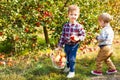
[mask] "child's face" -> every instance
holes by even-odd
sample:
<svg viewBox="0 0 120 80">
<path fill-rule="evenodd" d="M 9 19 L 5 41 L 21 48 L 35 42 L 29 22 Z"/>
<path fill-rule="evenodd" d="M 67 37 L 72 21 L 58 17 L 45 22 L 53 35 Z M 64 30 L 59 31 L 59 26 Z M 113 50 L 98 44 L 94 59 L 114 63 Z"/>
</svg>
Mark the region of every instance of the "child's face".
<svg viewBox="0 0 120 80">
<path fill-rule="evenodd" d="M 78 19 L 79 15 L 79 11 L 75 10 L 76 11 L 72 11 L 68 13 L 68 17 L 71 23 L 73 23 Z"/>
<path fill-rule="evenodd" d="M 102 27 L 104 27 L 104 21 L 102 20 L 98 20 L 99 25 Z"/>
</svg>

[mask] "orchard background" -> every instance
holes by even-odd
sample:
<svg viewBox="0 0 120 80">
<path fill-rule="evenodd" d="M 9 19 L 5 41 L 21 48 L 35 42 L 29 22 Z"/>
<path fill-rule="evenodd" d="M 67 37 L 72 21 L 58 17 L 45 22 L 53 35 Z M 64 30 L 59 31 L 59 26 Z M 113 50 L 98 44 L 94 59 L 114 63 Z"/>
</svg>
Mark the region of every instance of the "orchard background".
<svg viewBox="0 0 120 80">
<path fill-rule="evenodd" d="M 62 31 L 62 25 L 68 21 L 67 14 L 67 7 L 72 4 L 77 4 L 80 8 L 80 17 L 78 18 L 78 22 L 81 23 L 84 27 L 86 31 L 86 37 L 85 41 L 80 43 L 81 46 L 80 49 L 81 52 L 86 53 L 86 48 L 89 46 L 87 45 L 96 44 L 95 38 L 95 34 L 99 32 L 99 28 L 97 20 L 97 16 L 101 13 L 106 12 L 112 15 L 113 16 L 113 20 L 111 24 L 114 30 L 116 36 L 120 34 L 120 1 L 118 0 L 0 0 L 0 57 L 1 61 L 6 61 L 8 64 L 8 66 L 13 66 L 13 62 L 14 63 L 18 64 L 21 59 L 27 59 L 28 63 L 28 64 L 32 57 L 35 61 L 39 61 L 38 56 L 43 58 L 43 54 L 47 56 L 49 56 L 51 52 L 56 47 Z M 23 56 L 24 54 L 25 56 L 19 59 L 19 56 Z M 91 47 L 90 49 L 89 47 L 89 51 L 92 51 Z M 18 62 L 14 61 L 16 60 L 20 60 Z M 120 41 L 116 41 L 117 44 Z M 4 64 L 2 63 L 0 63 L 0 64 Z"/>
<path fill-rule="evenodd" d="M 80 8 L 80 16 L 78 20 L 78 22 L 82 24 L 84 27 L 86 31 L 86 35 L 87 35 L 86 39 L 84 42 L 84 44 L 89 44 L 92 40 L 94 38 L 95 32 L 96 34 L 99 30 L 99 28 L 97 22 L 97 17 L 100 13 L 105 12 L 107 12 L 111 14 L 114 18 L 112 22 L 112 25 L 115 32 L 119 32 L 120 30 L 120 8 L 120 4 L 119 0 L 91 0 L 93 1 L 85 0 L 81 0 L 83 1 L 77 0 L 70 0 L 72 1 L 66 0 L 21 0 L 1 0 L 0 3 L 0 52 L 8 53 L 8 54 L 12 52 L 13 53 L 18 53 L 19 51 L 19 55 L 22 51 L 34 51 L 34 49 L 39 49 L 43 48 L 47 46 L 51 47 L 55 47 L 56 46 L 60 36 L 62 27 L 64 23 L 68 21 L 67 16 L 67 9 L 68 5 L 73 4 L 77 4 Z M 43 37 L 41 34 L 44 34 Z M 42 40 L 41 37 L 41 35 L 42 36 Z"/>
</svg>

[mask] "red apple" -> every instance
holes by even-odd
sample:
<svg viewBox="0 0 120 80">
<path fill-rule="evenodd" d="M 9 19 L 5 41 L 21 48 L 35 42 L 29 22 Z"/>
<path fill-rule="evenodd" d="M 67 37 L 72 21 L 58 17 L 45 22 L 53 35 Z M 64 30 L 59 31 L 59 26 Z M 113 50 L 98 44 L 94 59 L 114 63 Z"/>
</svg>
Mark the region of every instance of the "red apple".
<svg viewBox="0 0 120 80">
<path fill-rule="evenodd" d="M 65 63 L 63 62 L 59 65 L 62 67 L 66 66 L 65 65 Z"/>
<path fill-rule="evenodd" d="M 60 58 L 60 55 L 57 55 L 55 59 L 56 62 L 59 62 Z"/>
<path fill-rule="evenodd" d="M 0 61 L 0 65 L 5 65 L 6 63 L 4 61 Z"/>
<path fill-rule="evenodd" d="M 75 36 L 75 40 L 78 41 L 79 39 L 79 37 Z"/>
<path fill-rule="evenodd" d="M 64 57 L 62 57 L 61 60 L 62 62 L 66 62 L 66 58 Z"/>
<path fill-rule="evenodd" d="M 15 36 L 14 39 L 15 41 L 19 40 L 19 36 Z"/>
<path fill-rule="evenodd" d="M 35 23 L 38 28 L 40 26 L 40 22 L 37 22 Z"/>
<path fill-rule="evenodd" d="M 72 40 L 78 41 L 79 39 L 80 38 L 74 35 L 73 35 L 69 38 Z"/>
<path fill-rule="evenodd" d="M 62 57 L 65 57 L 65 53 L 60 53 L 61 58 Z"/>
<path fill-rule="evenodd" d="M 73 36 L 71 36 L 70 39 L 73 40 L 76 38 Z"/>
<path fill-rule="evenodd" d="M 3 32 L 0 32 L 0 36 L 4 35 L 3 34 Z"/>
<path fill-rule="evenodd" d="M 29 32 L 29 28 L 25 28 L 25 32 Z"/>
</svg>

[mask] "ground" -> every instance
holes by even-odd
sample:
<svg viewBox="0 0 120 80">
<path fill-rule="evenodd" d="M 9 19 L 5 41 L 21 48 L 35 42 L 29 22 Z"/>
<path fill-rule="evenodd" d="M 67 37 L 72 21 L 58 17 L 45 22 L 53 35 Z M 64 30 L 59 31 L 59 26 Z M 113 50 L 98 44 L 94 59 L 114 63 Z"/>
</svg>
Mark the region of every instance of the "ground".
<svg viewBox="0 0 120 80">
<path fill-rule="evenodd" d="M 111 75 L 107 75 L 103 76 L 105 75 L 101 76 L 92 77 L 91 80 L 120 80 L 120 73 L 116 73 L 118 74 Z"/>
</svg>

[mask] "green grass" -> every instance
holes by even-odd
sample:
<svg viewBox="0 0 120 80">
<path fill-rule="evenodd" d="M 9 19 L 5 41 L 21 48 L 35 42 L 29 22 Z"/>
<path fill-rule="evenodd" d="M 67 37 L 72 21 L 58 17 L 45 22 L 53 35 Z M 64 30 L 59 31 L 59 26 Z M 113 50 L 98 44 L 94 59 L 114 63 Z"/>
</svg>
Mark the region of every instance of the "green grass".
<svg viewBox="0 0 120 80">
<path fill-rule="evenodd" d="M 96 78 L 100 78 L 102 77 L 95 76 L 90 73 L 90 71 L 95 69 L 95 60 L 97 53 L 97 51 L 91 52 L 87 52 L 86 54 L 82 54 L 81 51 L 78 51 L 78 53 L 76 63 L 76 67 L 75 71 L 76 73 L 75 77 L 71 79 L 67 79 L 66 77 L 67 73 L 63 73 L 62 71 L 64 70 L 55 69 L 53 66 L 50 58 L 49 55 L 51 52 L 51 50 L 49 49 L 38 52 L 39 53 L 35 53 L 37 54 L 31 53 L 24 55 L 22 55 L 18 57 L 11 57 L 13 60 L 14 65 L 12 66 L 0 66 L 0 80 L 92 80 L 101 80 Z M 111 58 L 116 66 L 118 71 L 118 73 L 116 74 L 120 75 L 119 73 L 120 71 L 120 51 L 120 47 L 118 43 L 115 43 L 113 46 L 115 52 Z M 107 69 L 106 65 L 104 64 L 103 68 L 103 72 L 104 76 L 101 76 L 105 78 L 103 79 L 102 80 L 107 80 L 108 76 L 105 72 Z M 37 56 L 38 60 L 37 61 L 33 58 L 36 56 Z M 113 77 L 116 75 L 111 75 L 108 77 L 112 76 Z M 94 79 L 95 78 L 97 79 Z"/>
</svg>

